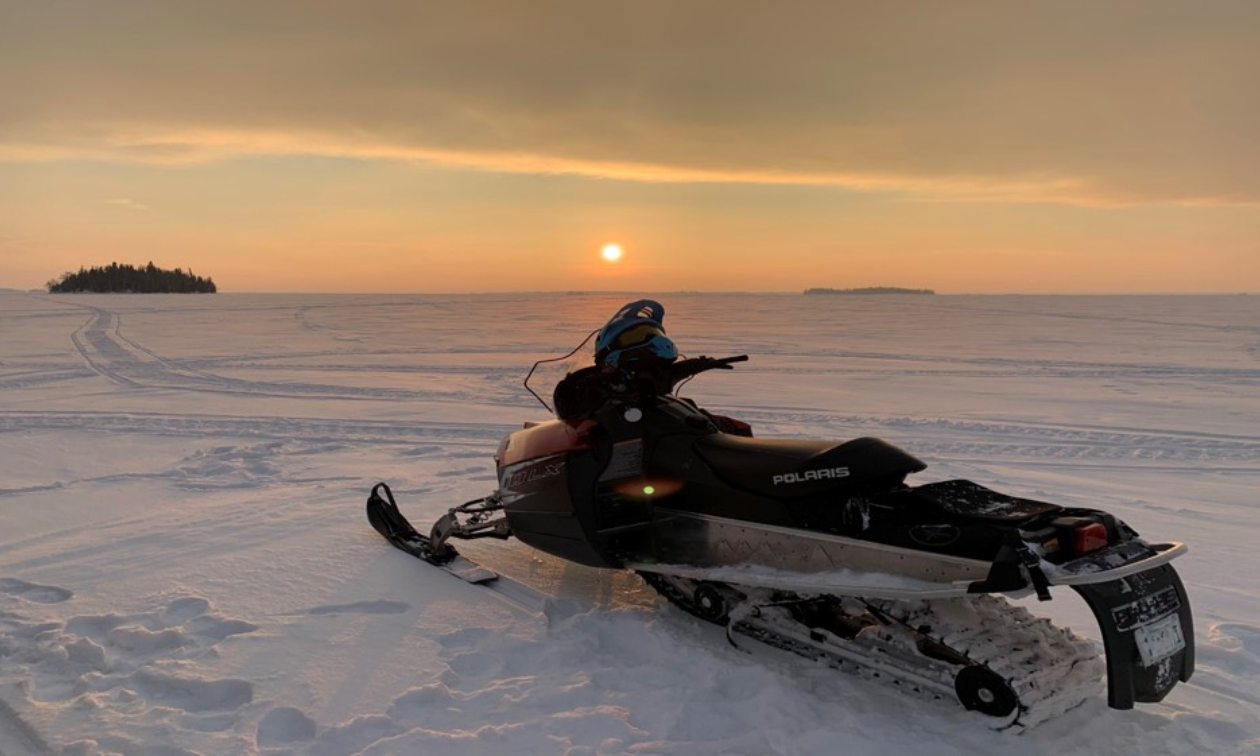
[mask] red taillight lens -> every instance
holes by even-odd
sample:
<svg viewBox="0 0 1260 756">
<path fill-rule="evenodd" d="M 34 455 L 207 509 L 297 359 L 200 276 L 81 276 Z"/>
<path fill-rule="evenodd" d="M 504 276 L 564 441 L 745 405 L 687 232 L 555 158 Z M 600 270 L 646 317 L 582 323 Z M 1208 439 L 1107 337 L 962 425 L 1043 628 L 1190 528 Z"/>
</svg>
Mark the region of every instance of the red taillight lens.
<svg viewBox="0 0 1260 756">
<path fill-rule="evenodd" d="M 1106 547 L 1109 543 L 1107 529 L 1102 523 L 1096 522 L 1077 526 L 1073 531 L 1073 543 L 1074 551 L 1078 554 L 1086 554 Z"/>
</svg>

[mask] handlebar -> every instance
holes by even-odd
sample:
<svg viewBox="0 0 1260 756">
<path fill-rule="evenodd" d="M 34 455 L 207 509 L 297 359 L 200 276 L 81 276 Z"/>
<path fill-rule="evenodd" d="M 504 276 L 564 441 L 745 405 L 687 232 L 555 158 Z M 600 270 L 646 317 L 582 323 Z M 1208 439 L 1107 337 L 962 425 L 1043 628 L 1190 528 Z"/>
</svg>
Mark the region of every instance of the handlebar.
<svg viewBox="0 0 1260 756">
<path fill-rule="evenodd" d="M 722 358 L 699 357 L 684 359 L 667 366 L 659 366 L 654 370 L 639 372 L 621 370 L 613 371 L 592 366 L 570 373 L 558 384 L 553 392 L 555 410 L 560 417 L 567 419 L 588 417 L 609 401 L 636 402 L 643 399 L 671 394 L 678 384 L 705 371 L 716 369 L 733 369 L 733 364 L 749 360 L 747 354 Z"/>
<path fill-rule="evenodd" d="M 671 366 L 671 384 L 676 384 L 683 380 L 687 379 L 706 371 L 716 369 L 733 369 L 734 363 L 744 362 L 749 360 L 748 354 L 721 358 L 711 358 L 706 356 L 684 359 Z"/>
</svg>

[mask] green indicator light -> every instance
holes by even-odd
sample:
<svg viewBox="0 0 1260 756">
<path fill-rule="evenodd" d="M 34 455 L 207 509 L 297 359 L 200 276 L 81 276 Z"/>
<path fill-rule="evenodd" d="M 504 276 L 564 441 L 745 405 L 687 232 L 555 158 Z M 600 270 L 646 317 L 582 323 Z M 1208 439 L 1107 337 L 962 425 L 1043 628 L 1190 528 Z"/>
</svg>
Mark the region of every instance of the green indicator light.
<svg viewBox="0 0 1260 756">
<path fill-rule="evenodd" d="M 646 485 L 643 489 L 643 493 L 649 496 L 655 494 L 655 488 L 650 485 Z"/>
</svg>

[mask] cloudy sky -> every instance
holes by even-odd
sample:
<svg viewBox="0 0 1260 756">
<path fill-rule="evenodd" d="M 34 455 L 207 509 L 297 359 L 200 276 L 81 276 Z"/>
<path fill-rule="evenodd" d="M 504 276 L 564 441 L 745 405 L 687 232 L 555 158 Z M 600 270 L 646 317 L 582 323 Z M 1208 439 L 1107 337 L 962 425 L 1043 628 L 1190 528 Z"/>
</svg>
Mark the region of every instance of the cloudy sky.
<svg viewBox="0 0 1260 756">
<path fill-rule="evenodd" d="M 991 2 L 665 2 L 201 0 L 0 0 L 0 287 L 35 288 L 68 270 L 115 261 L 190 269 L 213 278 L 223 291 L 799 290 L 812 286 L 910 286 L 949 292 L 1260 292 L 1260 3 L 1252 0 Z M 608 242 L 622 245 L 622 259 L 607 263 L 599 253 Z"/>
</svg>

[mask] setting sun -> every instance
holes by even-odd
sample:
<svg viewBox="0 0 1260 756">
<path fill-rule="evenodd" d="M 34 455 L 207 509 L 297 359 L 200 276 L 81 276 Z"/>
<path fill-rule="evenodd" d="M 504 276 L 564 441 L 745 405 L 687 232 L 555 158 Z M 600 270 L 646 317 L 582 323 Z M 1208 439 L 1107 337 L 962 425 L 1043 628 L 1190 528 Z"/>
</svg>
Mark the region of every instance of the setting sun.
<svg viewBox="0 0 1260 756">
<path fill-rule="evenodd" d="M 602 257 L 607 261 L 614 262 L 620 259 L 622 255 L 622 248 L 616 244 L 608 244 L 602 248 Z"/>
</svg>

